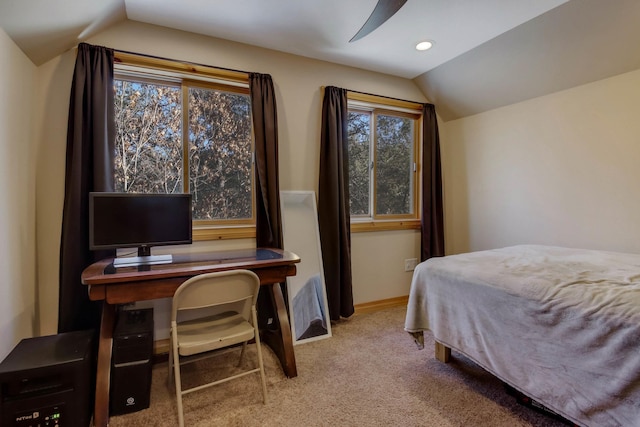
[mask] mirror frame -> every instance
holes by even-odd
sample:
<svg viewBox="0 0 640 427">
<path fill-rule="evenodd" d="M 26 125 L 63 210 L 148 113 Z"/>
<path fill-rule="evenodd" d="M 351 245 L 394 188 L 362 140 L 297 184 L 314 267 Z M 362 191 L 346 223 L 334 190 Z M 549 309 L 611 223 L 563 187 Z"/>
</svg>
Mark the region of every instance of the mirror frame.
<svg viewBox="0 0 640 427">
<path fill-rule="evenodd" d="M 297 265 L 297 275 L 287 277 L 287 289 L 292 337 L 294 345 L 305 342 L 332 337 L 329 314 L 317 214 L 316 194 L 312 191 L 280 191 L 281 201 L 284 249 L 298 255 L 301 260 Z"/>
</svg>

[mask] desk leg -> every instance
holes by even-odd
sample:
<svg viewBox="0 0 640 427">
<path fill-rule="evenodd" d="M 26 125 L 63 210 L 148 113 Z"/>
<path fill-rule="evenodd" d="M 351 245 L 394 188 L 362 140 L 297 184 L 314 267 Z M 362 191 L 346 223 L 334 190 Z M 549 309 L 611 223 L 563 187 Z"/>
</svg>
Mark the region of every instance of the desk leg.
<svg viewBox="0 0 640 427">
<path fill-rule="evenodd" d="M 276 284 L 266 285 L 269 287 L 277 319 L 273 319 L 278 322 L 278 328 L 273 330 L 269 329 L 262 331 L 261 336 L 263 341 L 273 350 L 280 361 L 284 372 L 287 377 L 292 378 L 297 376 L 297 370 L 289 319 L 280 284 Z"/>
<path fill-rule="evenodd" d="M 109 423 L 109 398 L 110 376 L 112 345 L 116 306 L 103 302 L 102 315 L 98 348 L 98 354 L 96 380 L 94 417 L 94 425 L 97 427 L 107 427 Z"/>
</svg>

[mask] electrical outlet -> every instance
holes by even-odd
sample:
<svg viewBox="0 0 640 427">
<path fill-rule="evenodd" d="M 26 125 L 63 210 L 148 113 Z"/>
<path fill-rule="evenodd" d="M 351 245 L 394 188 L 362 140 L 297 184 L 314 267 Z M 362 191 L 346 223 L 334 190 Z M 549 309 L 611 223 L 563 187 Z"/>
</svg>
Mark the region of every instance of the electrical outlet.
<svg viewBox="0 0 640 427">
<path fill-rule="evenodd" d="M 413 271 L 415 268 L 417 264 L 417 258 L 412 258 L 410 259 L 405 259 L 404 261 L 405 267 L 405 271 Z"/>
</svg>

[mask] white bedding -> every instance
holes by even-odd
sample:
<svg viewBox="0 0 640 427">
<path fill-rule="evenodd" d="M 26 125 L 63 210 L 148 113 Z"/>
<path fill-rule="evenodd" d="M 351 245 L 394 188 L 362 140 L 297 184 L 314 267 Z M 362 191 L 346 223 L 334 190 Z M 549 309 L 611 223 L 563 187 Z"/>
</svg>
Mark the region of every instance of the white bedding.
<svg viewBox="0 0 640 427">
<path fill-rule="evenodd" d="M 431 330 L 436 340 L 466 355 L 505 382 L 577 424 L 594 427 L 619 426 L 640 426 L 640 255 L 531 245 L 525 245 L 429 259 L 417 266 L 413 277 L 404 329 L 410 333 Z"/>
</svg>

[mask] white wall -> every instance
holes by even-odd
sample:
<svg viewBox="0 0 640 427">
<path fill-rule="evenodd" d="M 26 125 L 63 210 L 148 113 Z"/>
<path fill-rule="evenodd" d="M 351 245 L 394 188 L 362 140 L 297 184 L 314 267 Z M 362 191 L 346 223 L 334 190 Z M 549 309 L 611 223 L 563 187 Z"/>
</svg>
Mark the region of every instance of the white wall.
<svg viewBox="0 0 640 427">
<path fill-rule="evenodd" d="M 62 213 L 64 198 L 64 186 L 67 122 L 71 84 L 75 57 L 72 52 L 68 52 L 40 66 L 38 70 L 38 92 L 41 100 L 36 106 L 39 115 L 43 119 L 36 123 L 38 145 L 36 158 L 37 248 L 37 261 L 38 293 L 40 302 L 39 319 L 40 330 L 43 335 L 57 333 L 59 286 L 59 257 Z"/>
<path fill-rule="evenodd" d="M 532 243 L 633 252 L 640 252 L 640 70 L 448 123 L 441 125 L 445 195 L 447 252 L 451 253 L 492 248 L 524 243 Z"/>
<path fill-rule="evenodd" d="M 274 81 L 278 111 L 281 190 L 317 190 L 319 162 L 321 107 L 321 87 L 331 85 L 364 92 L 421 102 L 427 101 L 414 83 L 408 80 L 226 41 L 139 23 L 125 22 L 92 38 L 87 42 L 123 50 L 251 72 L 270 73 Z M 68 52 L 44 65 L 39 69 L 40 83 L 45 93 L 43 103 L 39 106 L 45 114 L 41 125 L 42 133 L 39 152 L 38 187 L 38 237 L 39 280 L 42 298 L 51 303 L 42 307 L 41 322 L 43 330 L 53 331 L 57 322 L 58 256 L 61 215 L 64 187 L 64 159 L 67 110 L 74 58 L 74 52 Z M 354 301 L 360 303 L 406 295 L 410 287 L 411 273 L 404 272 L 404 259 L 418 257 L 419 246 L 418 233 L 414 231 L 353 234 L 354 266 Z M 230 242 L 211 242 L 208 246 L 219 249 L 231 246 L 255 244 L 250 241 Z"/>
<path fill-rule="evenodd" d="M 35 225 L 35 197 L 34 122 L 36 118 L 33 111 L 36 68 L 0 27 L 0 201 L 0 285 L 0 361 L 4 358 L 21 339 L 34 336 L 37 332 L 36 326 Z"/>
</svg>

